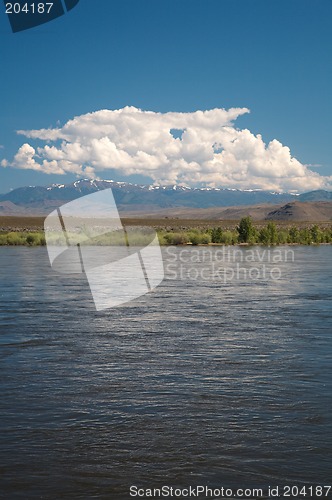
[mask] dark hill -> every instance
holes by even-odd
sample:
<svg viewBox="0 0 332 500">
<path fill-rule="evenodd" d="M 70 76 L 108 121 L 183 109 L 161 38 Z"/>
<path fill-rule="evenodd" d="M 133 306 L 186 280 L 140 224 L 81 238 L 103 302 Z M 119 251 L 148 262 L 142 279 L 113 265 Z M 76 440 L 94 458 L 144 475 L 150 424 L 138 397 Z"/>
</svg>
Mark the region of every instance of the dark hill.
<svg viewBox="0 0 332 500">
<path fill-rule="evenodd" d="M 296 201 L 277 208 L 268 213 L 266 217 L 267 220 L 286 221 L 326 222 L 332 220 L 332 201 L 328 202 L 300 202 Z"/>
</svg>

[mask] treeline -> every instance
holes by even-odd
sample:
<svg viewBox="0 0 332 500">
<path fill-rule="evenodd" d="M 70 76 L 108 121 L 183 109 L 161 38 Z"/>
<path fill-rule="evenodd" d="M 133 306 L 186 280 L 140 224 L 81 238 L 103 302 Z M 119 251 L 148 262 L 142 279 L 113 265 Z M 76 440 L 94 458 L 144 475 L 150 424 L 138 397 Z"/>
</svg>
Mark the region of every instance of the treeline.
<svg viewBox="0 0 332 500">
<path fill-rule="evenodd" d="M 250 217 L 244 217 L 234 229 L 225 229 L 220 227 L 208 228 L 204 229 L 192 228 L 179 231 L 180 230 L 161 229 L 157 230 L 159 239 L 161 245 L 183 245 L 187 244 L 196 245 L 206 245 L 210 244 L 231 245 L 241 244 L 258 245 L 276 245 L 293 244 L 306 245 L 328 243 L 332 243 L 332 227 L 323 227 L 316 224 L 306 227 L 279 227 L 273 222 L 268 222 L 264 227 L 256 227 Z M 45 236 L 43 232 L 18 232 L 12 231 L 5 233 L 0 233 L 0 245 L 7 245 L 42 246 L 46 244 Z M 109 239 L 105 238 L 101 242 L 97 239 L 93 244 L 100 245 L 105 245 L 109 244 Z"/>
<path fill-rule="evenodd" d="M 196 229 L 175 232 L 171 231 L 159 231 L 158 234 L 161 244 L 171 245 L 188 244 L 196 245 L 201 244 L 211 244 L 234 245 L 242 243 L 253 245 L 262 245 L 266 246 L 271 245 L 295 244 L 306 245 L 326 243 L 332 243 L 332 227 L 321 227 L 316 224 L 310 227 L 299 228 L 295 226 L 289 227 L 278 228 L 276 224 L 272 221 L 262 228 L 257 228 L 250 217 L 243 217 L 236 228 L 232 230 L 219 227 L 202 230 Z"/>
</svg>

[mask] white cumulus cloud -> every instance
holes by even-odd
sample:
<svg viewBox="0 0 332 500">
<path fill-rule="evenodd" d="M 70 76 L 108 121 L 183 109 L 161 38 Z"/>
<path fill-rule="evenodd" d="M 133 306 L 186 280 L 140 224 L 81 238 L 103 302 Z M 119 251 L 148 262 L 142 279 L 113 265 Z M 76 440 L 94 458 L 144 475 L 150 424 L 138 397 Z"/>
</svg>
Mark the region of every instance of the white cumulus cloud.
<svg viewBox="0 0 332 500">
<path fill-rule="evenodd" d="M 331 187 L 332 177 L 321 176 L 292 156 L 289 148 L 275 139 L 266 144 L 261 135 L 255 135 L 247 129 L 238 130 L 233 123 L 240 116 L 249 112 L 247 108 L 216 109 L 186 113 L 171 112 L 161 113 L 140 110 L 134 107 L 126 107 L 118 110 L 102 110 L 75 117 L 60 128 L 17 131 L 28 139 L 46 141 L 44 146 L 35 148 L 27 142 L 21 146 L 10 165 L 16 168 L 37 170 L 41 172 L 61 174 L 70 173 L 90 178 L 107 177 L 107 169 L 117 170 L 124 176 L 139 174 L 150 177 L 157 184 L 185 184 L 193 186 L 202 185 L 213 187 L 264 189 L 282 191 L 303 191 Z"/>
</svg>

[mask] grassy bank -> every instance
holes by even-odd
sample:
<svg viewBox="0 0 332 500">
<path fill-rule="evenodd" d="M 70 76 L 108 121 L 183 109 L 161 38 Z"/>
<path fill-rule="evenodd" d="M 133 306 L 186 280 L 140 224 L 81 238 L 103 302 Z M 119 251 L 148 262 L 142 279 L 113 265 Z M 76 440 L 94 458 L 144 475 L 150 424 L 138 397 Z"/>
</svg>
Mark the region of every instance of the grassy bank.
<svg viewBox="0 0 332 500">
<path fill-rule="evenodd" d="M 182 227 L 179 220 L 173 227 L 170 220 L 167 227 L 156 227 L 159 239 L 161 245 L 206 245 L 210 244 L 225 245 L 249 244 L 254 245 L 274 245 L 297 244 L 304 245 L 332 243 L 332 228 L 331 224 L 283 225 L 278 225 L 274 222 L 262 223 L 255 223 L 248 217 L 244 217 L 237 225 L 210 226 L 206 224 L 200 227 Z M 19 228 L 15 230 L 0 230 L 0 246 L 42 246 L 46 244 L 44 233 L 40 230 L 31 231 Z M 107 245 L 107 238 L 100 237 L 95 244 L 100 245 Z M 143 219 L 140 225 L 145 225 Z"/>
<path fill-rule="evenodd" d="M 42 246 L 46 245 L 45 237 L 43 232 L 33 232 L 12 231 L 8 232 L 0 232 L 0 246 Z"/>
<path fill-rule="evenodd" d="M 295 226 L 278 228 L 275 223 L 271 222 L 264 226 L 257 228 L 253 225 L 248 231 L 241 229 L 241 221 L 239 225 L 236 229 L 223 229 L 220 227 L 206 230 L 192 229 L 184 231 L 171 231 L 169 232 L 162 230 L 158 232 L 160 243 L 164 245 L 179 245 L 190 244 L 195 245 L 204 244 L 233 245 L 246 243 L 252 245 L 278 245 L 293 244 L 308 245 L 315 244 L 332 243 L 332 229 L 329 227 L 321 227 L 318 225 L 313 225 L 306 227 L 299 227 Z"/>
</svg>

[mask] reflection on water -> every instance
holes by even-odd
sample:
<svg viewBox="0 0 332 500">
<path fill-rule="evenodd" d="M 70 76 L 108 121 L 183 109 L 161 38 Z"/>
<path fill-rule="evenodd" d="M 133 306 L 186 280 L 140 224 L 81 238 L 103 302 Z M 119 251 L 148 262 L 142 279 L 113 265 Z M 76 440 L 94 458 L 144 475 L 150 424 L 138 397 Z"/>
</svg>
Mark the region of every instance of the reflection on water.
<svg viewBox="0 0 332 500">
<path fill-rule="evenodd" d="M 1 248 L 0 294 L 1 426 L 0 498 L 88 498 L 127 499 L 131 484 L 154 488 L 165 484 L 181 487 L 200 484 L 235 487 L 253 487 L 290 484 L 328 484 L 331 469 L 332 319 L 332 250 L 330 246 L 294 248 L 295 260 L 277 264 L 281 270 L 280 279 L 237 279 L 224 283 L 217 279 L 181 279 L 173 274 L 154 292 L 122 307 L 96 313 L 85 277 L 60 275 L 50 270 L 45 249 Z M 194 265 L 199 269 L 207 263 L 202 259 Z"/>
</svg>

